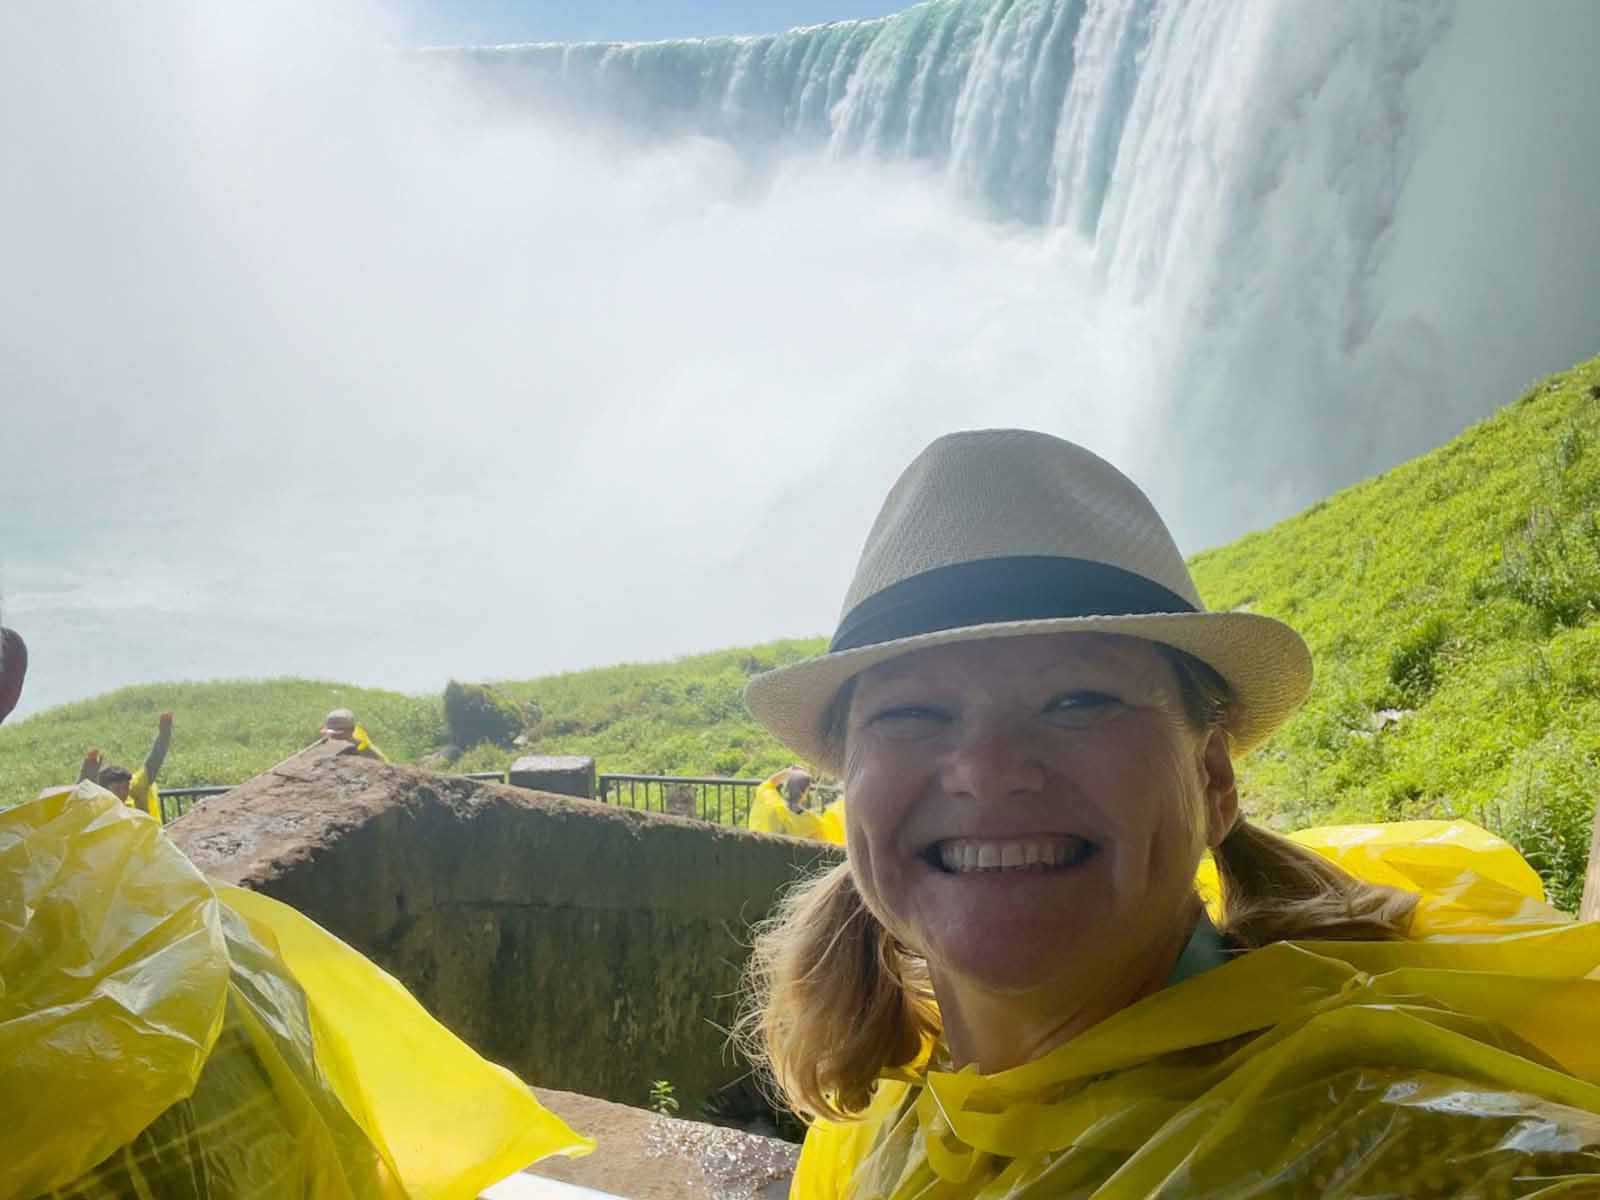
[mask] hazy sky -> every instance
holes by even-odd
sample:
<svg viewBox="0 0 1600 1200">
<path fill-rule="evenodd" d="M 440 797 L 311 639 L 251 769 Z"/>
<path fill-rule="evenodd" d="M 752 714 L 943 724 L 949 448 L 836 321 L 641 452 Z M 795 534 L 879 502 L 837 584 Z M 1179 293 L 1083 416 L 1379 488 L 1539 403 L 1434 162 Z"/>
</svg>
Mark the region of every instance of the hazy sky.
<svg viewBox="0 0 1600 1200">
<path fill-rule="evenodd" d="M 776 32 L 802 25 L 889 14 L 910 6 L 911 0 L 389 0 L 407 39 L 424 44 L 486 44 L 529 41 L 642 40 Z"/>
</svg>

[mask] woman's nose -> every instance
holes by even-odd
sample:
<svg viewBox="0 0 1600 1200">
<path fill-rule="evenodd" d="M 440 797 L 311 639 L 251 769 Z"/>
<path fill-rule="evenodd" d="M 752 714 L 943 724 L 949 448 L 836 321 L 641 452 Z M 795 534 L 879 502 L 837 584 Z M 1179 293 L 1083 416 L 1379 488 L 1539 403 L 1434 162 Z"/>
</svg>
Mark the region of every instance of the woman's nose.
<svg viewBox="0 0 1600 1200">
<path fill-rule="evenodd" d="M 950 751 L 944 765 L 944 784 L 948 793 L 981 801 L 1005 800 L 1019 794 L 1037 792 L 1043 789 L 1046 775 L 1043 759 L 1033 738 L 1011 722 L 990 722 L 967 730 Z"/>
</svg>

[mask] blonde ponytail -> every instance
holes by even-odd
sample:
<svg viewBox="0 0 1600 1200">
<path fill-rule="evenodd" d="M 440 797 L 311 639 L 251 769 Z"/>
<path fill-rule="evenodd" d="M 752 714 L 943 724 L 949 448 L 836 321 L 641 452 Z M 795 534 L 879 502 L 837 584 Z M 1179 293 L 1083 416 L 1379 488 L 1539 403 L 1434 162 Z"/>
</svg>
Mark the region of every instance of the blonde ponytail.
<svg viewBox="0 0 1600 1200">
<path fill-rule="evenodd" d="M 1247 949 L 1285 940 L 1395 941 L 1405 939 L 1418 897 L 1398 889 L 1359 881 L 1318 854 L 1241 818 L 1215 852 L 1222 897 L 1221 932 Z"/>
<path fill-rule="evenodd" d="M 746 972 L 747 1005 L 734 1030 L 735 1041 L 750 1059 L 768 1072 L 789 1105 L 805 1115 L 847 1120 L 867 1108 L 876 1079 L 884 1069 L 913 1063 L 938 1033 L 939 1023 L 925 964 L 893 939 L 861 901 L 847 863 L 842 863 L 791 890 L 758 930 Z"/>
<path fill-rule="evenodd" d="M 1242 814 L 1214 853 L 1221 886 L 1223 933 L 1247 949 L 1285 940 L 1403 940 L 1406 936 L 1417 897 L 1399 890 L 1358 880 L 1314 852 L 1247 821 Z M 1211 666 L 1187 653 L 1161 643 L 1155 644 L 1174 669 L 1184 707 L 1192 726 L 1199 731 L 1226 729 L 1235 702 L 1232 688 Z"/>
</svg>

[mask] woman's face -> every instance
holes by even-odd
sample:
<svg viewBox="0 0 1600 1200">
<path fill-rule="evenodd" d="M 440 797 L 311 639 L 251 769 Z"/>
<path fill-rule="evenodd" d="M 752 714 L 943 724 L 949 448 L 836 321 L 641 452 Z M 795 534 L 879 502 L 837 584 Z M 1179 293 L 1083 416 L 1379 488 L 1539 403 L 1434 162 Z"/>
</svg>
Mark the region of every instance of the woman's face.
<svg viewBox="0 0 1600 1200">
<path fill-rule="evenodd" d="M 1233 780 L 1224 741 L 1191 728 L 1171 665 L 1150 643 L 1089 633 L 964 642 L 914 653 L 868 670 L 858 678 L 846 730 L 848 854 L 864 902 L 900 940 L 926 957 L 937 979 L 955 977 L 998 994 L 1079 987 L 1095 979 L 1115 980 L 1172 945 L 1174 932 L 1191 912 L 1194 874 L 1203 845 L 1219 838 L 1233 818 Z"/>
</svg>

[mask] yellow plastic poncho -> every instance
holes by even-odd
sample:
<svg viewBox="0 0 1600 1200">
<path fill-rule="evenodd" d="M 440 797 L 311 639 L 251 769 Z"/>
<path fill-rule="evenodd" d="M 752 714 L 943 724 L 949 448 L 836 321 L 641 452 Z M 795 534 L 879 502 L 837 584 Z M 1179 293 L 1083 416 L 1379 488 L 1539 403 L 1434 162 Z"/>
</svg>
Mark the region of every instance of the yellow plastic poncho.
<svg viewBox="0 0 1600 1200">
<path fill-rule="evenodd" d="M 356 745 L 356 752 L 386 763 L 390 760 L 373 743 L 368 733 L 362 725 L 358 723 L 353 728 L 353 739 Z"/>
<path fill-rule="evenodd" d="M 1600 923 L 1578 924 L 1544 904 L 1538 878 L 1507 844 L 1464 822 L 1308 830 L 1298 838 L 1359 876 L 1421 893 L 1411 940 L 1401 943 L 1282 943 L 1259 949 L 1148 997 L 1033 1063 L 997 1075 L 931 1070 L 881 1082 L 865 1121 L 816 1124 L 808 1134 L 792 1194 L 795 1200 L 967 1200 L 1273 1198 L 1600 1196 L 1600 977 Z"/>
<path fill-rule="evenodd" d="M 159 791 L 155 783 L 151 781 L 145 768 L 141 766 L 133 775 L 129 783 L 128 797 L 127 801 L 128 805 L 145 812 L 159 821 L 163 819 Z"/>
<path fill-rule="evenodd" d="M 747 826 L 751 831 L 824 841 L 843 846 L 845 841 L 842 797 L 819 813 L 804 809 L 797 813 L 790 809 L 784 797 L 782 786 L 788 770 L 783 770 L 772 775 L 758 786 L 752 800 Z"/>
<path fill-rule="evenodd" d="M 592 1145 L 543 1108 L 512 1074 L 487 1063 L 431 1018 L 396 981 L 297 912 L 261 895 L 208 883 L 150 820 L 91 783 L 0 812 L 0 1196 L 96 1198 L 428 1198 L 467 1197 L 550 1153 L 585 1153 Z"/>
<path fill-rule="evenodd" d="M 824 807 L 819 816 L 822 839 L 831 843 L 842 846 L 847 844 L 845 817 L 845 798 L 841 796 Z"/>
</svg>

